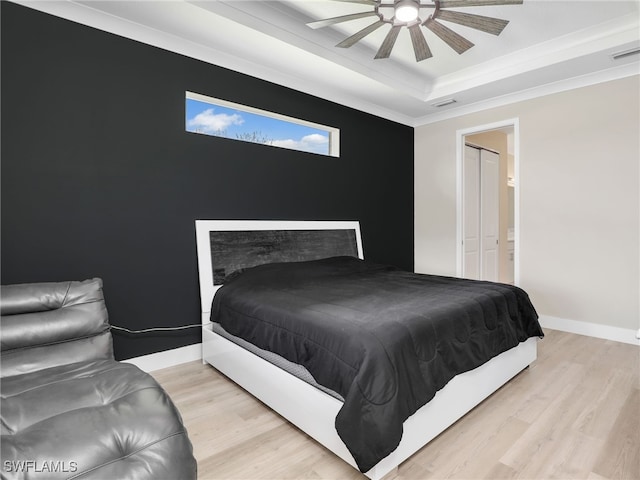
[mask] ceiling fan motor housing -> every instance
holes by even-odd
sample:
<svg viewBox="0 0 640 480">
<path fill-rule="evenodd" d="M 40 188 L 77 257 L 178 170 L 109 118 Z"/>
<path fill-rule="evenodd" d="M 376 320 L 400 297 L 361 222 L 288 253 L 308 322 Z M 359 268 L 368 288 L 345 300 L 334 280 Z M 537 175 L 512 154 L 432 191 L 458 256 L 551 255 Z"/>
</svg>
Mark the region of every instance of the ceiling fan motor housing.
<svg viewBox="0 0 640 480">
<path fill-rule="evenodd" d="M 418 18 L 420 5 L 418 0 L 395 0 L 394 5 L 395 14 L 394 15 L 397 20 L 401 22 L 406 22 L 408 23 L 414 21 Z"/>
</svg>

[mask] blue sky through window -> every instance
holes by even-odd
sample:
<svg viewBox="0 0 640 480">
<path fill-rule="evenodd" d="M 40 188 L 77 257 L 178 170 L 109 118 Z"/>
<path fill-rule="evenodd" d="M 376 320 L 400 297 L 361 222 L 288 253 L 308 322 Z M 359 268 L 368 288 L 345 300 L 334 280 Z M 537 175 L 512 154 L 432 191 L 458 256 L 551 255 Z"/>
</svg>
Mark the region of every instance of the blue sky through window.
<svg viewBox="0 0 640 480">
<path fill-rule="evenodd" d="M 186 131 L 191 132 L 224 137 L 232 139 L 247 141 L 319 154 L 330 155 L 330 131 L 272 117 L 186 97 Z"/>
</svg>

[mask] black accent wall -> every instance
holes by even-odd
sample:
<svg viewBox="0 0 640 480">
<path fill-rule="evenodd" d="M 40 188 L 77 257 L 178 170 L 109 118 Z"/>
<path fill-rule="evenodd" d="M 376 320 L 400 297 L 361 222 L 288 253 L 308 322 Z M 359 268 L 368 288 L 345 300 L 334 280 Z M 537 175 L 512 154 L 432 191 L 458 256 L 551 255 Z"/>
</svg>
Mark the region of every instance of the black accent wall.
<svg viewBox="0 0 640 480">
<path fill-rule="evenodd" d="M 3 284 L 102 277 L 111 323 L 132 329 L 200 323 L 200 314 L 194 219 L 360 220 L 366 259 L 413 269 L 413 128 L 255 78 L 3 1 L 1 7 L 2 116 L 1 121 L 1 279 Z M 185 94 L 187 90 L 339 128 L 341 139 L 341 157 L 335 158 L 185 132 Z M 113 333 L 117 359 L 124 359 L 200 342 L 198 328 L 174 333 L 136 335 Z"/>
</svg>

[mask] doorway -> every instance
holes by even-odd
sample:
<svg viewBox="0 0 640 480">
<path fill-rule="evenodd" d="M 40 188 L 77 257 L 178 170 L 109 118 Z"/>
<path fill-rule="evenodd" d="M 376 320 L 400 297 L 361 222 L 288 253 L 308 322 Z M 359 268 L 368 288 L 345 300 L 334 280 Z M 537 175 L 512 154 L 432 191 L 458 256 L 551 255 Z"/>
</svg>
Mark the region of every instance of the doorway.
<svg viewBox="0 0 640 480">
<path fill-rule="evenodd" d="M 519 234 L 518 201 L 518 156 L 519 144 L 517 119 L 457 131 L 457 161 L 458 206 L 457 231 L 458 240 L 457 251 L 457 273 L 460 277 L 514 284 L 519 282 L 518 241 Z"/>
</svg>

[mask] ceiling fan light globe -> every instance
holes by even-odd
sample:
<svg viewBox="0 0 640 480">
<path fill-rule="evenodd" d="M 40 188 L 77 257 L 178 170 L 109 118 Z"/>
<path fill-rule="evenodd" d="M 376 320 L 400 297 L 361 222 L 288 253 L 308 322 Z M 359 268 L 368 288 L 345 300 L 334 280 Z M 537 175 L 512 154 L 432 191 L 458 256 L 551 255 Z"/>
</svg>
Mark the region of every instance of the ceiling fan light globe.
<svg viewBox="0 0 640 480">
<path fill-rule="evenodd" d="M 410 22 L 414 21 L 418 18 L 419 14 L 419 8 L 417 3 L 413 0 L 401 0 L 395 3 L 395 16 L 396 20 L 403 22 Z"/>
</svg>

